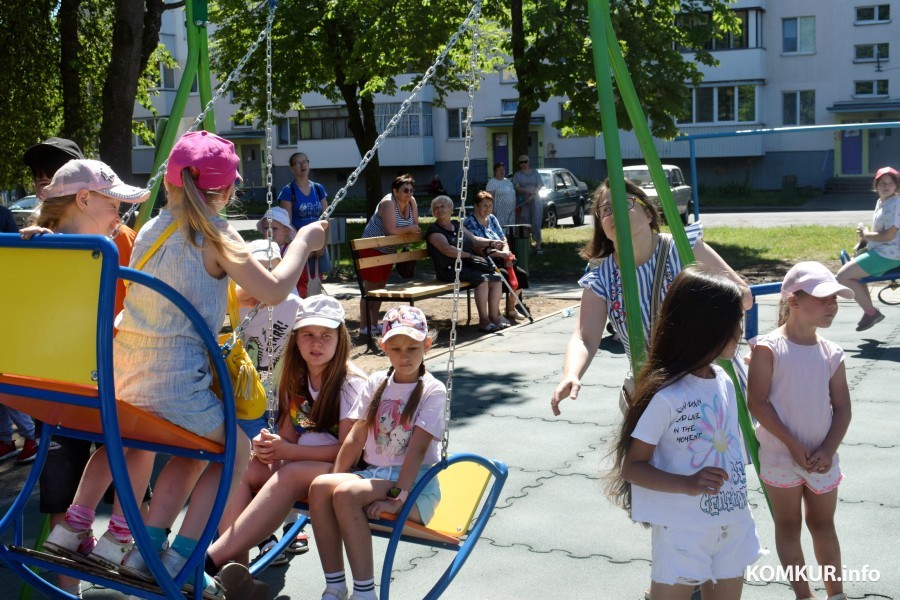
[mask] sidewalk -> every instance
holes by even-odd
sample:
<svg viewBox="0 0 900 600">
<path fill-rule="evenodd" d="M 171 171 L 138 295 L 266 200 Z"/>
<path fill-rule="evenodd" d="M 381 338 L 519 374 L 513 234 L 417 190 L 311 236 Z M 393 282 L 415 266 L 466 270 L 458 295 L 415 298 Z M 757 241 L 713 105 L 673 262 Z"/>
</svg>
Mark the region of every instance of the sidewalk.
<svg viewBox="0 0 900 600">
<path fill-rule="evenodd" d="M 584 379 L 580 400 L 563 402 L 561 417 L 552 417 L 548 401 L 559 377 L 564 350 L 576 320 L 557 313 L 528 325 L 466 345 L 456 351 L 450 452 L 473 452 L 505 461 L 511 472 L 495 513 L 466 565 L 443 597 L 452 600 L 566 597 L 587 600 L 638 600 L 649 583 L 650 534 L 604 498 L 601 477 L 620 416 L 617 404 L 618 388 L 628 367 L 621 346 L 606 339 Z M 894 466 L 900 459 L 900 424 L 897 395 L 893 393 L 900 354 L 900 307 L 880 306 L 887 319 L 862 335 L 853 331 L 860 312 L 855 303 L 842 301 L 840 312 L 825 336 L 844 346 L 853 407 L 853 420 L 841 450 L 841 464 L 845 471 L 836 518 L 846 567 L 860 571 L 865 567 L 879 571 L 879 581 L 846 583 L 848 597 L 900 598 L 900 551 L 895 540 L 900 526 L 900 501 L 896 500 L 899 477 Z M 405 544 L 396 557 L 392 599 L 420 599 L 449 561 L 449 552 Z M 272 598 L 303 600 L 319 597 L 324 583 L 314 548 L 309 554 L 292 558 L 289 568 L 271 567 L 263 577 L 273 588 Z M 751 504 L 761 541 L 772 552 L 759 561 L 758 578 L 769 576 L 777 564 L 773 526 L 753 468 L 748 471 Z M 745 585 L 743 599 L 764 600 L 793 597 L 785 582 L 752 581 Z M 762 301 L 760 332 L 774 327 L 774 298 L 769 296 Z M 446 355 L 429 360 L 427 366 L 438 378 L 446 378 Z M 18 590 L 18 584 L 7 569 L 0 570 L 0 587 Z M 815 564 L 808 535 L 803 534 L 807 563 Z M 380 565 L 385 541 L 376 539 L 376 574 Z M 112 592 L 91 590 L 84 598 L 114 598 Z M 821 599 L 823 585 L 815 584 Z"/>
</svg>

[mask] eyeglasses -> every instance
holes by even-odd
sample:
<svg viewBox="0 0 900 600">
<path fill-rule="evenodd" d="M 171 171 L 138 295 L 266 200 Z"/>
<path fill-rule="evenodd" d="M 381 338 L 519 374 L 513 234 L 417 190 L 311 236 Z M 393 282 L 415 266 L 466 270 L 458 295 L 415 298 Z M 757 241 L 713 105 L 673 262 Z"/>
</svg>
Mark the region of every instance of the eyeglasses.
<svg viewBox="0 0 900 600">
<path fill-rule="evenodd" d="M 525 161 L 519 161 L 518 164 L 527 164 L 530 162 L 527 160 L 523 160 Z"/>
<path fill-rule="evenodd" d="M 399 191 L 402 193 L 407 193 L 412 194 L 413 192 L 413 188 L 411 187 L 407 187 L 405 188 L 401 188 Z"/>
<path fill-rule="evenodd" d="M 297 161 L 293 162 L 290 166 L 294 167 L 295 166 L 306 165 L 310 164 L 308 160 L 300 160 L 302 161 Z"/>
<path fill-rule="evenodd" d="M 611 203 L 607 203 L 602 205 L 598 207 L 597 211 L 601 219 L 609 217 L 613 214 L 613 208 Z M 629 211 L 633 209 L 636 202 L 643 203 L 637 198 L 632 196 L 626 198 L 626 206 Z"/>
</svg>

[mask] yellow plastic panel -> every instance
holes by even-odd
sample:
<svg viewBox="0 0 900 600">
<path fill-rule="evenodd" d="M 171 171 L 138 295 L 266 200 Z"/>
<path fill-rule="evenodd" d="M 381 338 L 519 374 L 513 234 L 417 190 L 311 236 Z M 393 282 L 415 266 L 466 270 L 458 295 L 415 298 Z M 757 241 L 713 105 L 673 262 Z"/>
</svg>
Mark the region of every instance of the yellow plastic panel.
<svg viewBox="0 0 900 600">
<path fill-rule="evenodd" d="M 426 524 L 427 528 L 458 538 L 467 533 L 474 514 L 479 505 L 491 475 L 487 469 L 477 463 L 464 461 L 454 464 L 437 475 L 441 493 L 441 499 L 431 520 Z"/>
<path fill-rule="evenodd" d="M 91 251 L 26 248 L 0 248 L 0 314 L 4 315 L 4 343 L 0 345 L 0 373 L 93 385 L 92 372 L 96 371 L 96 337 L 101 257 L 93 258 Z"/>
</svg>

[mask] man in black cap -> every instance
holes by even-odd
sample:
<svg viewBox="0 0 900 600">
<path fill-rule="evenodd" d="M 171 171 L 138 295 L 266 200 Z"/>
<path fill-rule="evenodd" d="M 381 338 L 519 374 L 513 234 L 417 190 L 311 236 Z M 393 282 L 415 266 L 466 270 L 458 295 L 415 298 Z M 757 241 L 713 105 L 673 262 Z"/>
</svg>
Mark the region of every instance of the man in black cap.
<svg viewBox="0 0 900 600">
<path fill-rule="evenodd" d="M 43 201 L 43 190 L 50 182 L 53 176 L 59 168 L 71 160 L 85 158 L 80 148 L 74 141 L 63 138 L 53 137 L 31 147 L 23 154 L 23 162 L 31 169 L 36 195 Z"/>
</svg>

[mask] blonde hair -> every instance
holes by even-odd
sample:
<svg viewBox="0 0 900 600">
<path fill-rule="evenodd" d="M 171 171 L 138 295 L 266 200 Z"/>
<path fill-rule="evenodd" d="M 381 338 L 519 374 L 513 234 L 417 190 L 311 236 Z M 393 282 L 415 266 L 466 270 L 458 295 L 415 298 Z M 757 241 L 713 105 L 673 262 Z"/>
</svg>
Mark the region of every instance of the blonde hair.
<svg viewBox="0 0 900 600">
<path fill-rule="evenodd" d="M 66 213 L 75 204 L 76 194 L 68 195 L 44 199 L 39 203 L 37 208 L 29 219 L 29 224 L 36 225 L 53 231 L 57 231 Z"/>
<path fill-rule="evenodd" d="M 190 167 L 181 171 L 183 187 L 175 186 L 166 181 L 168 207 L 176 218 L 182 221 L 183 235 L 188 242 L 199 249 L 200 245 L 195 241 L 198 234 L 211 244 L 217 253 L 221 254 L 226 260 L 239 263 L 245 262 L 248 258 L 248 253 L 244 245 L 229 238 L 218 228 L 210 217 L 207 207 L 219 213 L 232 199 L 224 195 L 226 191 L 233 190 L 233 186 L 220 190 L 202 190 L 197 187 L 191 175 Z"/>
</svg>

